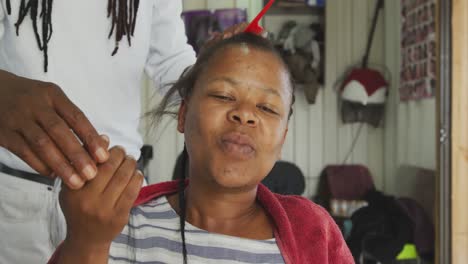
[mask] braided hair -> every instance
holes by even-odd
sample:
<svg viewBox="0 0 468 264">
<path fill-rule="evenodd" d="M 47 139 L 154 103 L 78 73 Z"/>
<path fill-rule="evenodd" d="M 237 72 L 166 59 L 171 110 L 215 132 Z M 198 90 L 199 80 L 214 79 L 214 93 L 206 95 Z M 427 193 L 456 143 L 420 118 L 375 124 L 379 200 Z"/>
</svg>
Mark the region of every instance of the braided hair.
<svg viewBox="0 0 468 264">
<path fill-rule="evenodd" d="M 47 72 L 48 68 L 48 43 L 51 38 L 53 30 L 52 21 L 52 12 L 53 0 L 25 0 L 21 0 L 19 10 L 18 19 L 15 24 L 17 37 L 19 34 L 19 29 L 25 17 L 29 14 L 32 21 L 32 24 L 38 48 L 43 52 L 44 60 L 44 72 Z M 107 17 L 110 17 L 112 25 L 108 37 L 109 38 L 115 33 L 115 47 L 111 55 L 114 56 L 117 52 L 119 47 L 119 43 L 125 35 L 130 46 L 131 46 L 131 38 L 134 33 L 139 5 L 139 0 L 108 0 L 107 13 Z M 11 5 L 10 0 L 6 0 L 6 7 L 8 15 L 11 15 Z M 41 20 L 41 35 L 38 31 L 38 15 Z M 39 6 L 39 1 L 41 6 L 41 10 L 38 14 Z"/>
<path fill-rule="evenodd" d="M 179 192 L 178 190 L 179 196 L 179 210 L 180 218 L 179 216 L 180 229 L 182 241 L 182 245 L 183 263 L 187 264 L 187 250 L 185 234 L 185 230 L 186 210 L 185 185 L 186 173 L 185 174 L 187 164 L 188 162 L 188 153 L 186 148 L 184 145 L 184 149 L 182 155 L 182 166 L 183 170 L 182 176 L 179 182 Z"/>
</svg>

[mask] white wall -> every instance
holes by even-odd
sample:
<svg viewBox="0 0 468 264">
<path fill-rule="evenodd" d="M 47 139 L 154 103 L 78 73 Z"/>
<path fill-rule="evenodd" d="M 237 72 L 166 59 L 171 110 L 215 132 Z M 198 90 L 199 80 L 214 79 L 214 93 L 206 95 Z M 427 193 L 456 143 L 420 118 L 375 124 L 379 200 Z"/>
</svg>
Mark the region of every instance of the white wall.
<svg viewBox="0 0 468 264">
<path fill-rule="evenodd" d="M 297 90 L 297 101 L 295 107 L 295 113 L 290 123 L 290 131 L 283 150 L 283 159 L 295 162 L 301 169 L 306 176 L 307 182 L 306 196 L 314 195 L 320 172 L 326 164 L 334 164 L 342 162 L 351 145 L 353 139 L 357 131 L 358 125 L 343 125 L 340 120 L 337 101 L 337 94 L 333 86 L 335 82 L 351 64 L 359 62 L 364 52 L 367 35 L 372 18 L 375 0 L 328 0 L 326 12 L 326 86 L 319 92 L 316 104 L 312 105 L 307 104 L 301 90 Z M 155 160 L 150 164 L 149 173 L 151 182 L 158 182 L 170 179 L 175 161 L 183 146 L 183 138 L 175 131 L 175 122 L 165 121 L 160 127 L 164 128 L 146 135 L 145 141 L 155 146 Z M 384 133 L 382 128 L 375 129 L 365 126 L 349 162 L 366 164 L 369 168 L 374 177 L 377 187 L 381 188 L 384 183 Z M 262 3 L 258 1 L 201 1 L 187 0 L 183 2 L 187 9 L 197 9 L 219 7 L 236 7 L 234 5 Z M 376 33 L 370 61 L 378 63 L 384 63 L 383 20 L 381 16 Z M 148 99 L 151 92 L 147 89 L 143 92 Z M 158 99 L 152 102 L 145 101 L 146 109 Z M 255 8 L 259 10 L 262 6 L 257 4 Z M 254 16 L 257 12 L 251 12 L 250 16 Z"/>
<path fill-rule="evenodd" d="M 349 66 L 360 62 L 365 51 L 365 47 L 375 5 L 375 0 L 355 0 L 351 1 L 329 0 L 327 4 L 326 21 L 326 61 L 326 78 L 327 86 L 324 91 L 323 136 L 323 164 L 341 162 L 345 156 L 357 131 L 359 125 L 345 125 L 340 122 L 337 102 L 337 94 L 332 85 L 336 80 L 340 78 Z M 360 163 L 368 166 L 373 176 L 377 188 L 381 188 L 383 184 L 383 129 L 365 126 L 359 139 L 351 159 L 350 163 Z M 380 16 L 376 30 L 369 63 L 382 64 L 384 55 L 383 50 L 383 20 Z"/>
<path fill-rule="evenodd" d="M 419 101 L 413 101 L 406 103 L 400 103 L 398 106 L 398 129 L 397 133 L 398 141 L 398 145 L 397 160 L 399 164 L 408 164 L 429 169 L 436 169 L 436 164 L 435 160 L 436 156 L 436 100 L 433 98 Z"/>
<path fill-rule="evenodd" d="M 394 56 L 400 53 L 400 30 L 401 23 L 395 23 L 395 16 L 399 16 L 400 5 L 400 1 L 385 1 L 385 40 L 385 62 L 392 74 L 391 86 L 387 108 L 385 128 L 385 139 L 384 156 L 385 158 L 384 189 L 393 194 L 398 184 L 395 180 L 399 168 L 404 165 L 410 165 L 435 170 L 436 166 L 436 145 L 437 141 L 436 134 L 436 99 L 434 98 L 417 101 L 400 102 L 398 91 L 400 63 L 400 56 Z"/>
</svg>

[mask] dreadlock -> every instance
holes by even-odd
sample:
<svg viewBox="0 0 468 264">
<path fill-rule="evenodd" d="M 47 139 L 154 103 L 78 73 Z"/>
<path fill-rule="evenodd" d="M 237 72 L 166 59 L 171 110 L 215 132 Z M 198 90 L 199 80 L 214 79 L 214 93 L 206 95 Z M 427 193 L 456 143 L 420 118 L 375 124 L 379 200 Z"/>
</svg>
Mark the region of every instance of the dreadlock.
<svg viewBox="0 0 468 264">
<path fill-rule="evenodd" d="M 32 21 L 33 28 L 38 48 L 43 51 L 44 61 L 44 71 L 47 72 L 48 68 L 48 43 L 51 38 L 53 30 L 52 23 L 52 12 L 53 0 L 41 0 L 41 11 L 39 16 L 42 20 L 42 31 L 39 35 L 38 28 L 38 16 L 39 0 L 21 0 L 17 22 L 15 24 L 17 37 L 19 34 L 19 29 L 25 17 L 29 14 Z M 108 38 L 112 36 L 115 30 L 115 47 L 111 55 L 114 56 L 117 52 L 119 47 L 119 43 L 125 35 L 130 47 L 131 45 L 131 38 L 134 33 L 136 23 L 136 19 L 139 5 L 139 0 L 108 0 L 107 13 L 107 17 L 111 17 L 111 21 L 112 25 L 109 33 Z M 11 5 L 10 0 L 6 0 L 6 7 L 8 15 L 11 15 Z"/>
</svg>

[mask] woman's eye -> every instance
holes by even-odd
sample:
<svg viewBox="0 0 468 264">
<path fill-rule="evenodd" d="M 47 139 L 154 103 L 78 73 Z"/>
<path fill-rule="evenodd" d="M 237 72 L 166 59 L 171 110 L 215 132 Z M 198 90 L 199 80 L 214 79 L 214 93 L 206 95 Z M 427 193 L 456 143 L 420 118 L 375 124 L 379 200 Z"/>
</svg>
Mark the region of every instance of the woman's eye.
<svg viewBox="0 0 468 264">
<path fill-rule="evenodd" d="M 268 113 L 269 113 L 273 114 L 278 115 L 278 113 L 270 108 L 266 106 L 258 106 L 259 109 Z"/>
<path fill-rule="evenodd" d="M 212 97 L 213 97 L 220 100 L 227 101 L 234 101 L 235 99 L 229 96 L 221 95 L 212 95 Z"/>
</svg>

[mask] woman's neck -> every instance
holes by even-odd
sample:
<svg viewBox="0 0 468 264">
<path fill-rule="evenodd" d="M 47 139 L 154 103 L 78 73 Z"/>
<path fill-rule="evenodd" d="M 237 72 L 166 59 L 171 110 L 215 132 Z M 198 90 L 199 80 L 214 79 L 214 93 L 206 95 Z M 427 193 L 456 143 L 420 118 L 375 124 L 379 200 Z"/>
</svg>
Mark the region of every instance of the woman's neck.
<svg viewBox="0 0 468 264">
<path fill-rule="evenodd" d="M 272 237 L 272 227 L 267 215 L 263 208 L 256 202 L 257 187 L 229 192 L 213 184 L 190 179 L 190 183 L 185 192 L 186 206 L 186 221 L 195 226 L 210 232 L 219 233 L 234 236 L 256 239 L 267 239 Z M 178 204 L 179 195 L 174 195 L 168 198 L 170 203 L 180 215 Z"/>
<path fill-rule="evenodd" d="M 206 218 L 214 220 L 225 221 L 235 221 L 251 217 L 256 212 L 259 210 L 259 206 L 256 201 L 257 187 L 235 191 L 223 190 L 223 188 L 213 183 L 202 182 L 195 180 L 191 181 L 186 190 L 187 212 L 187 216 L 196 218 L 192 220 L 195 220 Z"/>
</svg>

